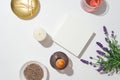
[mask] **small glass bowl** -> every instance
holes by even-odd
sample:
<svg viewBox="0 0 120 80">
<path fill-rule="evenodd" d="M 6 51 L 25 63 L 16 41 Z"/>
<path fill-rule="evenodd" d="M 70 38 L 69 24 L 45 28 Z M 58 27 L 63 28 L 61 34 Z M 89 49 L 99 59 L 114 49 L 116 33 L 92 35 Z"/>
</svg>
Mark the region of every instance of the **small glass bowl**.
<svg viewBox="0 0 120 80">
<path fill-rule="evenodd" d="M 28 61 L 30 62 L 26 62 L 22 67 L 20 71 L 20 80 L 27 80 L 24 75 L 24 71 L 28 65 L 33 64 L 33 63 L 39 65 L 42 69 L 44 74 L 42 79 L 40 80 L 46 80 L 47 78 L 47 73 L 48 75 L 47 69 L 44 65 L 39 62 L 35 61 Z"/>
<path fill-rule="evenodd" d="M 100 0 L 100 4 L 99 2 L 98 6 L 90 6 L 87 2 L 86 0 L 81 0 L 81 5 L 84 10 L 88 12 L 96 12 L 97 10 L 102 4 L 104 0 Z"/>
<path fill-rule="evenodd" d="M 63 70 L 68 66 L 69 60 L 68 56 L 64 53 L 60 51 L 58 51 L 54 53 L 50 58 L 50 63 L 53 68 L 57 70 Z M 55 63 L 56 63 L 57 58 L 58 59 L 63 59 L 65 62 L 65 66 L 62 68 L 58 68 Z"/>
</svg>

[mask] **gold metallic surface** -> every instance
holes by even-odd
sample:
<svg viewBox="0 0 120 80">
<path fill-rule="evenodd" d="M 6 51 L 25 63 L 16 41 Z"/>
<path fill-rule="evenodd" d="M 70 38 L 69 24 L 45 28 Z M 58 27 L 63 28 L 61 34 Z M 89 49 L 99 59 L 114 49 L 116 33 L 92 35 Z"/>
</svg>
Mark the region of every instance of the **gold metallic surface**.
<svg viewBox="0 0 120 80">
<path fill-rule="evenodd" d="M 39 11 L 40 7 L 40 5 L 39 0 L 11 0 L 11 7 L 13 11 L 19 18 L 26 19 L 30 19 L 36 16 Z"/>
</svg>

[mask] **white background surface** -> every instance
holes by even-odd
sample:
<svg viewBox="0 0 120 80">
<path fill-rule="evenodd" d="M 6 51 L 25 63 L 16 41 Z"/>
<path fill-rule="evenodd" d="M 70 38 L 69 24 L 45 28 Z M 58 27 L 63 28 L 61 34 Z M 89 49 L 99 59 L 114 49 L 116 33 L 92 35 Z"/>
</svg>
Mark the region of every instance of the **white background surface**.
<svg viewBox="0 0 120 80">
<path fill-rule="evenodd" d="M 0 3 L 0 13 L 0 42 L 0 70 L 0 80 L 20 80 L 19 75 L 20 70 L 23 64 L 28 61 L 33 60 L 38 61 L 44 64 L 47 68 L 49 72 L 49 80 L 120 80 L 120 75 L 106 76 L 108 75 L 101 75 L 94 70 L 94 68 L 86 65 L 80 62 L 79 59 L 74 56 L 63 49 L 57 45 L 53 43 L 54 44 L 50 47 L 46 48 L 44 47 L 35 40 L 33 36 L 33 31 L 38 28 L 43 27 L 51 36 L 55 36 L 54 35 L 57 30 L 59 25 L 64 21 L 64 17 L 68 15 L 68 14 L 72 16 L 78 16 L 82 19 L 86 20 L 86 24 L 91 22 L 92 25 L 94 22 L 94 26 L 88 26 L 87 30 L 88 29 L 93 27 L 96 34 L 96 35 L 94 39 L 82 57 L 83 58 L 88 60 L 90 55 L 95 56 L 96 56 L 96 49 L 100 49 L 95 45 L 96 41 L 100 41 L 104 43 L 104 36 L 102 30 L 102 25 L 106 25 L 109 30 L 113 30 L 117 33 L 118 37 L 118 40 L 120 40 L 120 35 L 119 37 L 120 31 L 120 10 L 119 12 L 120 4 L 119 6 L 120 1 L 118 0 L 107 0 L 106 3 L 106 7 L 104 4 L 103 9 L 108 9 L 102 14 L 98 13 L 94 14 L 88 13 L 83 10 L 80 5 L 80 0 L 40 0 L 41 8 L 41 9 L 38 15 L 34 18 L 30 20 L 24 20 L 17 18 L 12 11 L 10 5 L 11 0 L 1 0 Z M 52 68 L 49 62 L 50 56 L 57 51 L 62 51 L 66 53 L 71 60 L 72 62 L 72 68 L 67 69 L 66 73 L 61 73 Z"/>
</svg>

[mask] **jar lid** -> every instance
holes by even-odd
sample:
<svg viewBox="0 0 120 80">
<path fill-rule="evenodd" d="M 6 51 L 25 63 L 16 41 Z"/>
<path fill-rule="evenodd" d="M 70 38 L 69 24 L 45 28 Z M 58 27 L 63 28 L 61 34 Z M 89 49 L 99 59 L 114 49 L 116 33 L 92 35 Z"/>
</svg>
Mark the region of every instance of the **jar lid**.
<svg viewBox="0 0 120 80">
<path fill-rule="evenodd" d="M 40 7 L 39 0 L 11 0 L 11 6 L 12 10 L 15 14 L 17 16 L 22 19 L 30 19 L 34 17 L 39 11 Z"/>
</svg>

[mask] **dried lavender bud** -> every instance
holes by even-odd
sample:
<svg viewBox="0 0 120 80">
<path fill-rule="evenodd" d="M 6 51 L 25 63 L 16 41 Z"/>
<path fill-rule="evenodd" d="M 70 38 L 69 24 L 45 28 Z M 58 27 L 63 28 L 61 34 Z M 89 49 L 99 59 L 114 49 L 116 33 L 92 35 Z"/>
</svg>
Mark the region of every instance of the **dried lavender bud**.
<svg viewBox="0 0 120 80">
<path fill-rule="evenodd" d="M 104 40 L 110 44 L 111 42 L 108 38 L 104 38 L 106 39 Z"/>
<path fill-rule="evenodd" d="M 111 32 L 114 34 L 114 31 Z"/>
<path fill-rule="evenodd" d="M 114 30 L 113 32 L 112 30 L 111 37 L 115 39 L 116 37 L 115 33 L 114 35 Z"/>
<path fill-rule="evenodd" d="M 82 59 L 80 59 L 80 61 L 86 64 L 89 64 L 89 61 Z"/>
<path fill-rule="evenodd" d="M 106 40 L 104 41 L 109 42 L 109 39 L 107 38 L 104 39 Z"/>
<path fill-rule="evenodd" d="M 95 64 L 93 67 L 97 67 Z"/>
<path fill-rule="evenodd" d="M 97 58 L 100 58 L 100 56 L 97 56 Z"/>
<path fill-rule="evenodd" d="M 103 48 L 103 46 L 100 42 L 96 42 L 97 45 L 101 48 Z"/>
<path fill-rule="evenodd" d="M 104 25 L 103 28 L 104 34 L 108 35 L 108 32 L 106 27 Z"/>
<path fill-rule="evenodd" d="M 91 63 L 90 61 L 90 65 L 93 65 L 92 61 Z"/>
<path fill-rule="evenodd" d="M 114 37 L 114 34 L 112 32 L 111 37 Z"/>
<path fill-rule="evenodd" d="M 96 50 L 96 51 L 99 55 L 104 56 L 105 54 L 105 53 L 99 50 Z"/>
<path fill-rule="evenodd" d="M 91 59 L 93 59 L 93 57 L 88 57 Z"/>
</svg>

